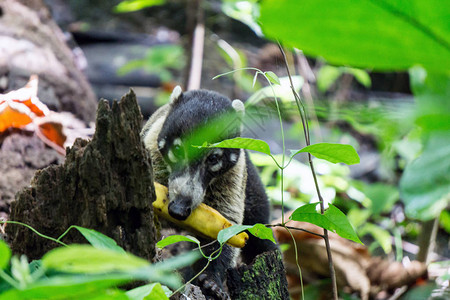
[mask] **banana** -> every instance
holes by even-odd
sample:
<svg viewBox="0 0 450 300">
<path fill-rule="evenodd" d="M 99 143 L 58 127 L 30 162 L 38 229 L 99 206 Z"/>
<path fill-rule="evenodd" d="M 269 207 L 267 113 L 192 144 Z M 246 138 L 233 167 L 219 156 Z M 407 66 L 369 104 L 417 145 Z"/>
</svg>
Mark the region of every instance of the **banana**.
<svg viewBox="0 0 450 300">
<path fill-rule="evenodd" d="M 183 221 L 178 220 L 170 216 L 168 212 L 168 208 L 169 200 L 167 196 L 168 194 L 168 188 L 156 182 L 155 183 L 156 199 L 153 203 L 154 211 L 160 216 L 182 227 L 201 234 L 212 239 L 216 239 L 220 230 L 234 225 L 229 221 L 215 209 L 205 204 L 201 203 L 197 208 L 193 210 L 189 217 Z M 227 244 L 228 244 L 234 247 L 240 248 L 244 247 L 249 237 L 244 231 L 228 240 Z"/>
</svg>

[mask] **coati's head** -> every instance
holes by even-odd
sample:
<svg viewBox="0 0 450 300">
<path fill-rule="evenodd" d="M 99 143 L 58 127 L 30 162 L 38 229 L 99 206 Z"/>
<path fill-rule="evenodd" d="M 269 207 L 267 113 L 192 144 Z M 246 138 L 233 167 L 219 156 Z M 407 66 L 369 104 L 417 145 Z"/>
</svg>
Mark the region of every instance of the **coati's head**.
<svg viewBox="0 0 450 300">
<path fill-rule="evenodd" d="M 222 140 L 239 136 L 241 124 L 239 117 L 244 113 L 244 104 L 239 100 L 232 101 L 223 95 L 210 91 L 198 90 L 182 93 L 181 88 L 176 87 L 172 93 L 169 112 L 159 134 L 157 142 L 158 148 L 164 159 L 170 172 L 168 180 L 169 194 L 169 214 L 176 219 L 183 220 L 187 218 L 193 209 L 203 202 L 207 188 L 216 178 L 225 174 L 239 161 L 240 149 L 215 148 L 211 149 L 194 147 L 209 143 L 215 143 Z"/>
</svg>

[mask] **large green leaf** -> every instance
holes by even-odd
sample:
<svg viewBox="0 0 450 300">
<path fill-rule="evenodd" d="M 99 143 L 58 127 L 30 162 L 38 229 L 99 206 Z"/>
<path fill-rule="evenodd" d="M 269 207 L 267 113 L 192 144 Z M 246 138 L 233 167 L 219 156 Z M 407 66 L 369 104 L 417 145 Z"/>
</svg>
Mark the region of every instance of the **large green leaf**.
<svg viewBox="0 0 450 300">
<path fill-rule="evenodd" d="M 297 47 L 309 55 L 323 57 L 333 64 L 343 65 L 380 70 L 400 70 L 409 68 L 417 64 L 422 65 L 427 69 L 443 73 L 450 71 L 450 24 L 448 20 L 450 13 L 450 6 L 447 1 L 435 0 L 364 0 L 360 1 L 342 0 L 266 0 L 261 3 L 260 21 L 264 33 L 270 38 L 282 41 L 285 45 Z"/>
<path fill-rule="evenodd" d="M 292 156 L 296 155 L 303 152 L 308 152 L 318 158 L 326 160 L 332 163 L 344 163 L 350 165 L 359 163 L 360 161 L 358 154 L 352 146 L 343 144 L 322 143 L 318 143 L 303 148 L 293 153 Z"/>
<path fill-rule="evenodd" d="M 128 282 L 129 280 L 125 275 L 108 275 L 103 275 L 85 276 L 81 275 L 61 276 L 46 278 L 32 284 L 21 290 L 12 289 L 0 294 L 0 300 L 51 299 L 98 299 L 128 299 L 124 293 L 117 296 L 117 293 L 112 294 L 106 290 L 114 286 Z"/>
<path fill-rule="evenodd" d="M 43 256 L 42 261 L 42 266 L 47 269 L 57 270 L 63 272 L 70 272 L 95 273 L 132 270 L 150 265 L 147 261 L 128 253 L 118 253 L 118 252 L 105 249 L 98 249 L 88 245 L 69 245 L 71 246 L 54 249 Z"/>
<path fill-rule="evenodd" d="M 411 87 L 414 93 L 416 102 L 416 123 L 422 128 L 423 151 L 419 157 L 407 165 L 400 181 L 400 187 L 401 197 L 405 204 L 405 210 L 408 216 L 424 220 L 438 217 L 441 211 L 449 203 L 450 197 L 450 103 L 450 77 L 440 74 L 428 73 L 420 68 L 415 68 L 410 71 Z"/>
<path fill-rule="evenodd" d="M 362 244 L 356 233 L 345 215 L 338 208 L 331 204 L 329 204 L 329 207 L 322 216 L 316 209 L 318 203 L 310 203 L 312 204 L 307 204 L 300 207 L 295 210 L 290 217 L 291 220 L 307 222 L 311 223 L 328 230 L 334 232 L 340 236 L 348 239 Z"/>
</svg>

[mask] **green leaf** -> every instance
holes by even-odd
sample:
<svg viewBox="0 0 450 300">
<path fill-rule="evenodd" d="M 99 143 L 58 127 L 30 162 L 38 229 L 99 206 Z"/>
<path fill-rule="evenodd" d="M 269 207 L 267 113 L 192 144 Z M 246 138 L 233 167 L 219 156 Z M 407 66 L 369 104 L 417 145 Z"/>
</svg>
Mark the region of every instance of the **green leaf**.
<svg viewBox="0 0 450 300">
<path fill-rule="evenodd" d="M 237 137 L 238 138 L 228 139 L 224 140 L 218 143 L 213 144 L 207 146 L 209 147 L 222 148 L 238 148 L 256 151 L 264 153 L 270 155 L 270 150 L 269 146 L 265 141 L 256 139 L 249 138 Z"/>
<path fill-rule="evenodd" d="M 272 229 L 267 227 L 263 224 L 256 224 L 249 228 L 248 227 L 248 231 L 253 235 L 261 239 L 267 239 L 273 242 L 273 243 L 277 243 L 276 242 L 274 238 Z"/>
<path fill-rule="evenodd" d="M 31 277 L 31 274 L 29 265 L 28 260 L 25 255 L 21 255 L 20 260 L 17 256 L 13 256 L 11 260 L 11 273 L 15 279 L 19 282 L 21 286 L 25 286 L 31 282 L 33 281 Z"/>
<path fill-rule="evenodd" d="M 267 0 L 261 2 L 260 21 L 263 31 L 267 37 L 282 41 L 284 45 L 299 48 L 307 55 L 321 56 L 331 63 L 338 65 L 349 65 L 355 67 L 379 70 L 404 70 L 415 65 L 423 65 L 426 69 L 446 73 L 450 68 L 450 26 L 448 20 L 450 12 L 450 5 L 439 0 L 398 0 L 394 1 L 380 0 L 359 1 L 345 0 Z"/>
<path fill-rule="evenodd" d="M 162 249 L 167 246 L 175 243 L 185 241 L 195 243 L 200 246 L 200 241 L 196 238 L 192 236 L 175 235 L 171 235 L 157 242 L 156 246 L 161 249 Z"/>
<path fill-rule="evenodd" d="M 11 251 L 6 242 L 0 239 L 0 270 L 6 269 L 5 268 L 8 266 L 10 258 L 11 258 Z"/>
<path fill-rule="evenodd" d="M 247 225 L 233 225 L 233 226 L 223 229 L 219 232 L 217 238 L 218 242 L 222 245 L 228 241 L 229 239 L 238 234 L 252 227 L 253 226 Z"/>
<path fill-rule="evenodd" d="M 167 300 L 169 299 L 160 283 L 152 283 L 146 285 L 135 288 L 126 292 L 126 295 L 132 300 L 143 300 L 148 299 L 148 300 L 152 299 L 157 300 Z"/>
<path fill-rule="evenodd" d="M 257 72 L 255 72 L 255 75 L 253 77 L 252 87 L 254 87 L 256 83 L 257 77 L 259 73 Z"/>
<path fill-rule="evenodd" d="M 424 220 L 429 220 L 438 216 L 441 212 L 448 204 L 450 200 L 450 131 L 438 132 L 430 133 L 422 153 L 418 158 L 407 165 L 401 178 L 400 183 L 400 189 L 401 197 L 405 205 L 405 212 L 409 217 Z"/>
<path fill-rule="evenodd" d="M 78 226 L 72 226 L 75 228 L 87 239 L 92 246 L 98 249 L 106 249 L 121 253 L 125 253 L 125 249 L 124 251 L 123 248 L 119 247 L 115 241 L 107 236 L 94 230 Z"/>
<path fill-rule="evenodd" d="M 377 215 L 383 212 L 390 212 L 395 202 L 399 200 L 399 196 L 398 187 L 382 183 L 370 183 L 372 184 L 367 184 L 363 186 L 363 192 L 371 201 L 371 205 L 370 210 L 372 214 Z"/>
<path fill-rule="evenodd" d="M 64 272 L 74 273 L 78 272 L 87 273 L 95 273 L 132 270 L 150 265 L 147 261 L 128 253 L 119 253 L 115 251 L 104 249 L 98 249 L 88 245 L 71 245 L 69 246 L 52 250 L 44 255 L 42 259 L 42 265 L 44 268 Z"/>
<path fill-rule="evenodd" d="M 450 76 L 428 72 L 421 68 L 417 67 L 410 70 L 411 86 L 416 102 L 416 123 L 421 127 L 423 146 L 422 154 L 407 165 L 400 181 L 400 189 L 401 197 L 405 204 L 405 213 L 412 218 L 417 218 L 423 221 L 438 217 L 441 211 L 447 206 L 450 201 L 450 162 L 448 158 L 450 154 L 450 105 Z"/>
<path fill-rule="evenodd" d="M 344 163 L 349 165 L 356 164 L 360 162 L 359 156 L 353 147 L 349 145 L 340 144 L 324 143 L 318 143 L 303 148 L 293 153 L 291 157 L 303 152 L 308 152 L 318 158 L 326 160 L 332 163 Z"/>
<path fill-rule="evenodd" d="M 85 275 L 57 276 L 43 279 L 28 286 L 25 289 L 21 290 L 12 289 L 0 294 L 0 300 L 51 299 L 57 299 L 61 300 L 66 299 L 127 299 L 125 295 L 118 297 L 111 297 L 111 292 L 108 292 L 107 289 L 114 286 L 125 283 L 129 281 L 128 277 L 121 275 L 112 275 L 104 274 L 106 275 L 84 276 Z"/>
<path fill-rule="evenodd" d="M 329 203 L 329 208 L 324 212 L 324 216 L 328 218 L 329 221 L 333 223 L 335 227 L 335 231 L 338 235 L 342 237 L 356 242 L 362 244 L 354 229 L 348 220 L 347 216 L 335 206 Z"/>
<path fill-rule="evenodd" d="M 353 68 L 349 68 L 345 67 L 344 70 L 347 73 L 352 74 L 359 83 L 368 88 L 371 86 L 371 79 L 367 71 L 360 69 Z"/>
<path fill-rule="evenodd" d="M 328 65 L 325 65 L 319 69 L 317 76 L 317 86 L 320 91 L 324 92 L 328 90 L 336 81 L 340 76 L 341 76 L 342 72 L 340 68 Z"/>
<path fill-rule="evenodd" d="M 340 236 L 348 239 L 362 244 L 356 233 L 345 215 L 338 208 L 331 204 L 329 204 L 329 208 L 325 211 L 324 215 L 320 214 L 316 209 L 318 203 L 310 203 L 312 204 L 307 204 L 300 207 L 295 210 L 290 217 L 291 220 L 307 222 L 311 223 L 328 230 L 334 232 Z"/>
<path fill-rule="evenodd" d="M 143 9 L 144 8 L 160 5 L 164 4 L 167 1 L 163 0 L 126 0 L 121 2 L 114 8 L 114 12 L 121 13 L 131 12 Z"/>
<path fill-rule="evenodd" d="M 280 81 L 278 77 L 275 73 L 271 71 L 266 71 L 268 72 L 264 72 L 264 75 L 268 78 L 271 83 L 275 84 L 280 85 Z"/>
<path fill-rule="evenodd" d="M 376 225 L 369 223 L 365 223 L 359 231 L 360 235 L 362 236 L 366 234 L 370 234 L 381 247 L 385 253 L 386 254 L 387 254 L 391 253 L 392 249 L 391 236 L 388 231 Z"/>
</svg>

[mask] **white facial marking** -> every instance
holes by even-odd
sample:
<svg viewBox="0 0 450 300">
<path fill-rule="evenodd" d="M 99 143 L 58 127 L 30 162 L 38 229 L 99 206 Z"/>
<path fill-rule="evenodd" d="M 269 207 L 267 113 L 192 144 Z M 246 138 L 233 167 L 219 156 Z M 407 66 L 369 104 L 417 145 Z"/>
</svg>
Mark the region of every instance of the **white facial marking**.
<svg viewBox="0 0 450 300">
<path fill-rule="evenodd" d="M 222 168 L 223 164 L 222 161 L 219 161 L 219 162 L 211 166 L 210 165 L 210 169 L 212 172 L 216 172 L 218 171 Z"/>
<path fill-rule="evenodd" d="M 168 151 L 168 156 L 169 160 L 173 163 L 176 163 L 177 161 L 177 160 L 171 149 Z"/>
<path fill-rule="evenodd" d="M 231 155 L 230 153 L 230 158 L 229 158 L 231 162 L 235 163 L 236 162 L 238 157 L 237 158 L 237 154 L 233 153 Z"/>
<path fill-rule="evenodd" d="M 170 97 L 170 102 L 172 103 L 178 99 L 182 93 L 182 91 L 181 87 L 177 85 L 174 89 Z"/>
<path fill-rule="evenodd" d="M 176 138 L 173 143 L 173 144 L 177 146 L 181 146 L 182 143 L 180 138 Z"/>
<path fill-rule="evenodd" d="M 162 149 L 165 145 L 166 142 L 165 139 L 161 139 L 158 144 L 159 149 Z"/>
<path fill-rule="evenodd" d="M 216 149 L 212 150 L 212 154 L 223 155 L 223 149 L 219 148 L 214 148 Z"/>
</svg>

